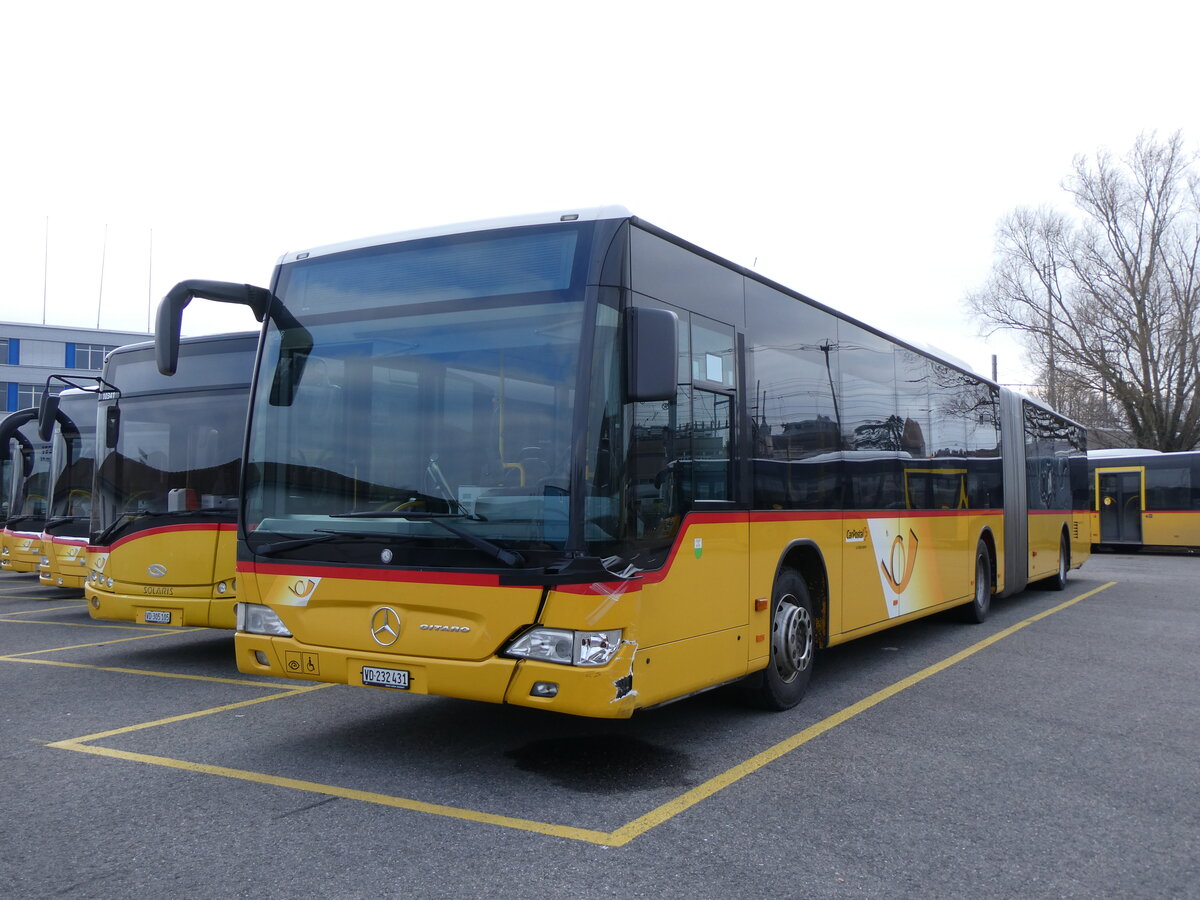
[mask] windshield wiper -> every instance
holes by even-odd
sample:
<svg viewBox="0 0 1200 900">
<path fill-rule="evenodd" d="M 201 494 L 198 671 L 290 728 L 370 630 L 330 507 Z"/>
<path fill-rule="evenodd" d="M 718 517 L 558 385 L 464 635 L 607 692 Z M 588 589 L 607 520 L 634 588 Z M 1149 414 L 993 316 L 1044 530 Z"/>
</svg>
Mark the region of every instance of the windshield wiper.
<svg viewBox="0 0 1200 900">
<path fill-rule="evenodd" d="M 369 511 L 332 514 L 330 518 L 402 518 L 414 521 L 429 521 L 463 540 L 472 546 L 508 566 L 513 567 L 524 565 L 525 561 L 522 555 L 447 522 L 447 518 L 463 518 L 475 521 L 488 521 L 482 516 L 464 511 L 459 513 L 440 513 L 401 511 L 397 512 Z"/>
<path fill-rule="evenodd" d="M 103 546 L 124 526 L 142 514 L 138 513 L 130 513 L 126 512 L 118 515 L 117 519 L 111 523 L 92 539 L 91 543 L 97 546 Z"/>
<path fill-rule="evenodd" d="M 481 516 L 465 513 L 450 513 L 360 511 L 344 513 L 331 514 L 329 518 L 381 518 L 404 519 L 414 521 L 430 521 L 505 565 L 515 567 L 523 565 L 525 561 L 522 555 L 447 522 L 446 518 L 465 518 L 477 521 L 487 521 Z M 351 537 L 355 536 L 400 539 L 404 537 L 392 533 L 327 531 L 321 530 L 322 537 L 305 538 L 279 542 L 266 545 L 254 552 L 267 554 L 332 539 L 338 536 Z"/>
<path fill-rule="evenodd" d="M 117 519 L 99 533 L 92 542 L 97 545 L 103 545 L 110 539 L 123 527 L 138 519 L 161 517 L 189 517 L 203 515 L 225 518 L 231 521 L 236 520 L 236 512 L 232 510 L 200 509 L 190 509 L 177 511 L 153 511 L 147 510 L 119 513 Z"/>
<path fill-rule="evenodd" d="M 512 567 L 522 566 L 525 562 L 524 557 L 518 552 L 506 549 L 497 544 L 447 522 L 445 514 L 413 514 L 410 518 L 432 522 L 448 532 L 460 538 L 469 544 L 506 565 Z M 469 516 L 465 512 L 460 516 L 483 521 L 482 517 Z"/>
<path fill-rule="evenodd" d="M 369 539 L 407 542 L 410 538 L 390 532 L 342 531 L 319 529 L 312 536 L 301 538 L 283 540 L 252 547 L 253 552 L 260 555 L 269 555 L 341 538 L 346 539 Z"/>
<path fill-rule="evenodd" d="M 43 530 L 47 531 L 53 527 L 89 518 L 88 516 L 57 516 L 46 520 Z"/>
<path fill-rule="evenodd" d="M 148 510 L 130 514 L 136 517 L 165 517 L 169 516 L 186 517 L 203 515 L 236 517 L 236 511 L 210 508 L 196 508 L 172 511 L 152 511 Z"/>
<path fill-rule="evenodd" d="M 450 512 L 398 511 L 363 510 L 334 514 L 330 514 L 330 518 L 391 518 L 423 521 L 430 519 L 453 518 L 464 518 L 476 521 L 488 521 L 481 515 L 464 511 L 460 512 Z"/>
</svg>

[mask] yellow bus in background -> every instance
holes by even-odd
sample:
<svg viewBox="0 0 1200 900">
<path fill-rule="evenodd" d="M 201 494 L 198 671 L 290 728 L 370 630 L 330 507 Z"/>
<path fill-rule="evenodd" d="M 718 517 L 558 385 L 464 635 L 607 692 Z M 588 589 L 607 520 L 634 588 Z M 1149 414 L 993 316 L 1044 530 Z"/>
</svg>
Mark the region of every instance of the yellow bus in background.
<svg viewBox="0 0 1200 900">
<path fill-rule="evenodd" d="M 42 531 L 48 510 L 49 478 L 51 459 L 50 443 L 39 438 L 36 407 L 10 413 L 0 424 L 0 451 L 12 462 L 8 501 L 8 513 L 0 540 L 0 569 L 18 573 L 36 573 L 42 556 Z"/>
<path fill-rule="evenodd" d="M 586 716 L 617 718 L 735 681 L 762 707 L 788 709 L 804 696 L 817 650 L 954 607 L 972 622 L 985 620 L 993 598 L 1022 590 L 1032 579 L 1060 589 L 1089 553 L 1085 429 L 933 352 L 901 342 L 613 207 L 442 228 L 289 253 L 280 260 L 269 288 L 200 281 L 181 282 L 162 301 L 156 338 L 161 372 L 173 372 L 183 308 L 195 297 L 247 304 L 264 323 L 241 473 L 236 661 L 242 672 L 514 704 Z"/>
<path fill-rule="evenodd" d="M 156 370 L 153 342 L 130 345 L 112 351 L 105 362 L 97 412 L 97 445 L 88 554 L 90 571 L 83 589 L 91 617 L 160 625 L 234 627 L 237 488 L 250 378 L 258 336 L 251 333 L 190 338 L 181 342 L 179 375 L 167 379 Z"/>
<path fill-rule="evenodd" d="M 1200 452 L 1163 452 L 1141 449 L 1089 451 L 1088 459 L 1094 497 L 1093 542 L 1097 548 L 1112 550 L 1139 550 L 1144 547 L 1177 548 L 1200 548 Z"/>
<path fill-rule="evenodd" d="M 91 495 L 94 471 L 98 379 L 88 379 L 92 384 L 57 374 L 49 379 L 39 407 L 39 438 L 51 443 L 50 492 L 50 510 L 42 532 L 42 555 L 38 568 L 39 582 L 42 586 L 72 589 L 82 588 L 87 575 L 87 551 L 91 518 Z M 67 385 L 59 394 L 52 394 L 49 389 L 56 379 Z"/>
</svg>

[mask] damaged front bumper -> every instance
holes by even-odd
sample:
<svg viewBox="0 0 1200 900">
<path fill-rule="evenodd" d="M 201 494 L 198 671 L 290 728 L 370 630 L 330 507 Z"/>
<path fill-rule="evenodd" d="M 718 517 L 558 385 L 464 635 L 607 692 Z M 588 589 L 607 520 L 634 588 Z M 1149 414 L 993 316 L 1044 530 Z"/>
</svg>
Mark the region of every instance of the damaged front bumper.
<svg viewBox="0 0 1200 900">
<path fill-rule="evenodd" d="M 478 661 L 445 659 L 343 649 L 303 644 L 294 638 L 237 632 L 234 639 L 238 670 L 249 674 L 353 685 L 539 708 L 567 714 L 601 718 L 629 718 L 637 707 L 637 693 L 633 681 L 634 643 L 623 641 L 609 662 L 602 666 L 571 666 L 535 660 L 494 657 Z"/>
</svg>

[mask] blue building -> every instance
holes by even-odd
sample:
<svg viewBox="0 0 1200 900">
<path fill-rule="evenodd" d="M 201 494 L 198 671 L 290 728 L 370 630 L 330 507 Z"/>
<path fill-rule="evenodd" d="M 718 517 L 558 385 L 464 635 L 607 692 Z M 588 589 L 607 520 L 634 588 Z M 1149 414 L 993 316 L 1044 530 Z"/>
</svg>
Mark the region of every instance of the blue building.
<svg viewBox="0 0 1200 900">
<path fill-rule="evenodd" d="M 99 375 L 107 353 L 118 346 L 152 339 L 152 335 L 146 333 L 23 323 L 0 323 L 0 413 L 36 406 L 48 377 L 55 374 Z"/>
</svg>

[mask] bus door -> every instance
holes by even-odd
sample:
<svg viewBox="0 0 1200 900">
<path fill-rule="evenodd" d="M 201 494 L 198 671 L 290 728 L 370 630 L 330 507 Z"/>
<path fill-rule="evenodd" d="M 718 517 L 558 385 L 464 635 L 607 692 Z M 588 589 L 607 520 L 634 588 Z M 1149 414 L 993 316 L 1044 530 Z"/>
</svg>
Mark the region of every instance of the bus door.
<svg viewBox="0 0 1200 900">
<path fill-rule="evenodd" d="M 1115 543 L 1142 544 L 1142 514 L 1144 510 L 1144 494 L 1145 471 L 1144 466 L 1133 469 L 1115 470 L 1097 469 L 1097 496 L 1101 543 Z"/>
<path fill-rule="evenodd" d="M 735 498 L 741 484 L 735 468 L 737 440 L 737 372 L 736 339 L 733 327 L 692 314 L 681 317 L 681 363 L 677 400 L 670 408 L 672 420 L 665 436 L 663 469 L 653 476 L 654 488 L 662 498 L 661 508 L 683 512 L 686 530 L 676 538 L 682 543 L 661 586 L 647 586 L 646 607 L 662 611 L 663 620 L 645 623 L 661 642 L 680 641 L 747 625 L 748 519 Z M 731 654 L 741 651 L 737 665 L 746 665 L 745 643 L 727 642 Z M 641 404 L 649 418 L 658 415 L 657 404 Z M 717 667 L 736 664 L 733 656 L 713 662 Z M 654 592 L 661 591 L 665 601 L 649 601 Z M 652 429 L 643 424 L 642 431 L 648 434 Z"/>
</svg>

